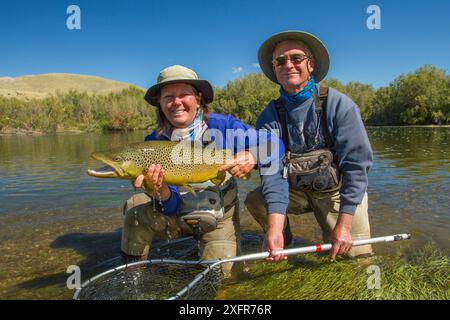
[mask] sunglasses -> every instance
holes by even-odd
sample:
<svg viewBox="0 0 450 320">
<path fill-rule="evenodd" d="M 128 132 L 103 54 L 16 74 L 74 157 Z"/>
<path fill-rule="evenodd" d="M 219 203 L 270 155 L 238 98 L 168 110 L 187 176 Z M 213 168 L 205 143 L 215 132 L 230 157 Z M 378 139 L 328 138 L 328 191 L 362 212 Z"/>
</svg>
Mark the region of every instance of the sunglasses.
<svg viewBox="0 0 450 320">
<path fill-rule="evenodd" d="M 272 60 L 273 65 L 278 67 L 279 66 L 283 66 L 286 64 L 287 60 L 289 60 L 294 64 L 299 64 L 303 62 L 304 60 L 309 58 L 309 57 L 303 54 L 293 54 L 289 55 L 281 55 L 277 57 Z"/>
</svg>

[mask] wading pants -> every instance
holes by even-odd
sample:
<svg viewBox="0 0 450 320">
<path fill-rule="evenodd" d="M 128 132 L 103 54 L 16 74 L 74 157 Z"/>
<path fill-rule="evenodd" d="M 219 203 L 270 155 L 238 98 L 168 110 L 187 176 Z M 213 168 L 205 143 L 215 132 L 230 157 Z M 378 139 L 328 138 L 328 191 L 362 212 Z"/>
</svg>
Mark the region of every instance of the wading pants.
<svg viewBox="0 0 450 320">
<path fill-rule="evenodd" d="M 323 237 L 323 242 L 328 244 L 331 233 L 335 226 L 339 213 L 340 199 L 339 190 L 331 192 L 303 192 L 290 189 L 289 204 L 286 214 L 301 214 L 309 212 L 313 212 L 318 223 L 321 228 Z M 355 214 L 352 221 L 351 234 L 353 240 L 357 240 L 370 238 L 370 228 L 368 214 L 368 197 L 366 193 L 361 204 L 357 206 Z M 262 194 L 262 189 L 259 187 L 247 194 L 245 204 L 250 213 L 266 232 L 267 229 L 267 212 Z M 348 254 L 351 257 L 373 253 L 371 245 L 362 246 L 352 247 Z"/>
</svg>

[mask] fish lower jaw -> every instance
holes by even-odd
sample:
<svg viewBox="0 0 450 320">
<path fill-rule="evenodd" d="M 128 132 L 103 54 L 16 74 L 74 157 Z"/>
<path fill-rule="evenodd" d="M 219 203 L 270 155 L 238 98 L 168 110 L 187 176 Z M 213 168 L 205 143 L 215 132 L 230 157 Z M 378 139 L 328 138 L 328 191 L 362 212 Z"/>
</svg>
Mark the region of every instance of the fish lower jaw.
<svg viewBox="0 0 450 320">
<path fill-rule="evenodd" d="M 87 172 L 87 174 L 94 177 L 103 178 L 118 178 L 121 176 L 119 176 L 114 172 L 115 173 L 110 173 L 98 172 L 94 170 L 89 169 Z"/>
<path fill-rule="evenodd" d="M 124 173 L 119 171 L 121 170 L 116 170 L 116 168 L 110 166 L 106 166 L 98 169 L 88 169 L 87 173 L 91 176 L 97 177 L 114 178 L 120 178 L 125 175 L 123 174 Z"/>
</svg>

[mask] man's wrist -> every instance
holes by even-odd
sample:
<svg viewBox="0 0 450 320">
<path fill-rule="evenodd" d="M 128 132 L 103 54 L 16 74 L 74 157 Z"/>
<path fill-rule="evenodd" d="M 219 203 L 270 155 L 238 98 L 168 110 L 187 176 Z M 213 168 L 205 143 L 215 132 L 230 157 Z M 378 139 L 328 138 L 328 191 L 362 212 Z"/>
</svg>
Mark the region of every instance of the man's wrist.
<svg viewBox="0 0 450 320">
<path fill-rule="evenodd" d="M 338 216 L 338 218 L 336 224 L 338 224 L 348 228 L 351 228 L 353 216 L 352 214 L 344 212 L 340 212 Z"/>
<path fill-rule="evenodd" d="M 285 218 L 285 214 L 277 213 L 272 213 L 268 215 L 268 228 L 269 230 L 280 231 L 282 232 L 284 228 Z"/>
</svg>

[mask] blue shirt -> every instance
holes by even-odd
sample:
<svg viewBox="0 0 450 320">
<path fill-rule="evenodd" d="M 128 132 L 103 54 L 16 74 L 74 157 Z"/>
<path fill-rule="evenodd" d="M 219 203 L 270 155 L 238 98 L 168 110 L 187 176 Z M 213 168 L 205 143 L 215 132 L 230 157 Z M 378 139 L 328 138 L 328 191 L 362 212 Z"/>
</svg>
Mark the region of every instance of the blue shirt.
<svg viewBox="0 0 450 320">
<path fill-rule="evenodd" d="M 361 203 L 368 186 L 368 173 L 373 161 L 372 149 L 357 106 L 350 98 L 334 89 L 329 88 L 326 123 L 332 139 L 332 146 L 337 156 L 337 163 L 342 175 L 342 183 L 340 191 L 340 212 L 355 214 L 356 206 Z M 299 153 L 306 152 L 312 149 L 320 149 L 326 145 L 321 131 L 320 136 L 316 136 L 318 121 L 313 96 L 307 100 L 297 105 L 283 101 L 283 106 L 286 110 L 286 116 L 291 152 Z M 289 198 L 289 186 L 287 180 L 283 178 L 283 165 L 279 159 L 279 171 L 271 175 L 261 175 L 262 191 L 268 213 L 280 213 L 285 214 L 288 206 Z M 278 130 L 279 137 L 282 137 L 282 128 L 273 101 L 263 110 L 256 122 L 256 129 Z M 319 85 L 316 86 L 319 91 Z"/>
<path fill-rule="evenodd" d="M 211 136 L 211 140 L 218 149 L 228 149 L 233 148 L 234 154 L 243 150 L 247 150 L 252 153 L 258 165 L 267 165 L 284 154 L 284 145 L 277 151 L 280 153 L 274 153 L 264 158 L 259 157 L 257 147 L 270 143 L 271 139 L 275 139 L 279 142 L 278 138 L 273 138 L 270 133 L 267 136 L 258 134 L 258 131 L 230 115 L 225 115 L 209 113 L 207 122 L 208 128 L 207 130 Z M 176 214 L 180 208 L 181 204 L 181 197 L 177 187 L 169 185 L 171 193 L 170 198 L 162 202 L 162 206 L 164 207 L 163 214 L 171 216 Z M 145 141 L 159 140 L 170 141 L 170 133 L 163 133 L 158 136 L 155 129 L 150 135 L 146 136 Z M 255 139 L 248 139 L 249 135 L 257 138 Z"/>
</svg>

